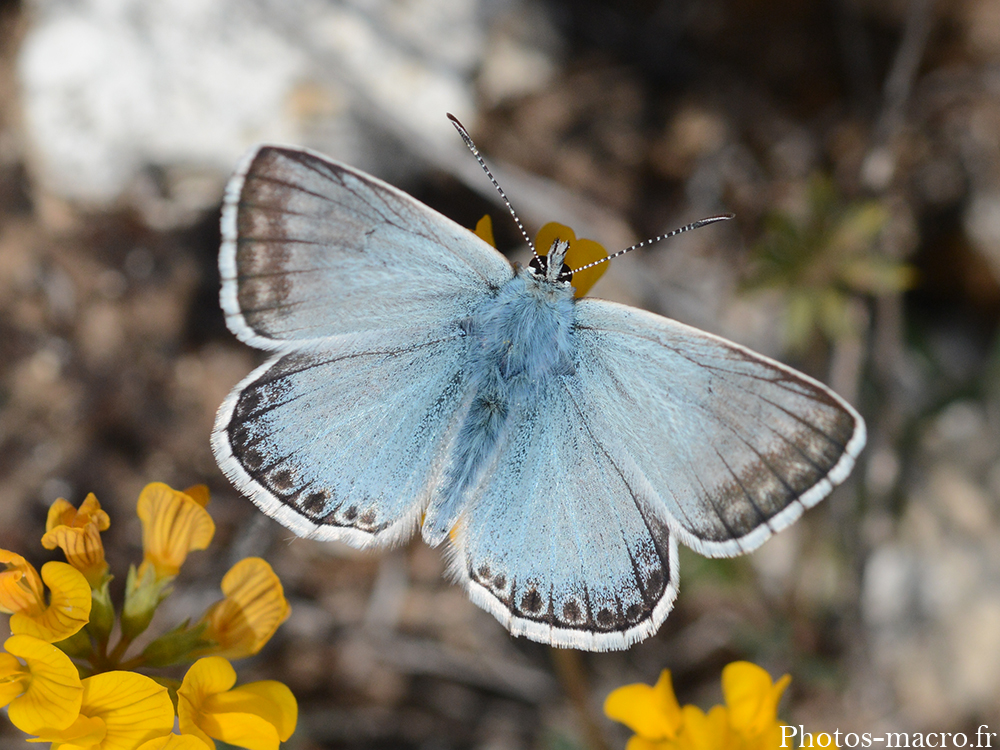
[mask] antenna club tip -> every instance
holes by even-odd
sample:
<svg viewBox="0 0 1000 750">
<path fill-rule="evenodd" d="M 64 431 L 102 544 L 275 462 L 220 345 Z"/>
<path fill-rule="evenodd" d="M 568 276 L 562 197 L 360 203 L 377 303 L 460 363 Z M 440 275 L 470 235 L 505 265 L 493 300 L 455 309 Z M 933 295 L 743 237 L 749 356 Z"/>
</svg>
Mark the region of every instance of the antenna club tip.
<svg viewBox="0 0 1000 750">
<path fill-rule="evenodd" d="M 446 113 L 447 118 L 449 119 L 456 128 L 463 136 L 467 136 L 468 132 L 465 127 L 457 117 L 450 113 Z"/>
</svg>

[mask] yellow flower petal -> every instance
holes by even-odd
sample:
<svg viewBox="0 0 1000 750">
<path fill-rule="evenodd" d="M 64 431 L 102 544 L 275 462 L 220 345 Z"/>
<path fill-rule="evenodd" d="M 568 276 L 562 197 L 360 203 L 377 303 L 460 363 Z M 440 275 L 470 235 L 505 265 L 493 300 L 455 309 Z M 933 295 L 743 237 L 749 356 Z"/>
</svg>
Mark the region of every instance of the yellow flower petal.
<svg viewBox="0 0 1000 750">
<path fill-rule="evenodd" d="M 489 244 L 495 248 L 496 244 L 493 231 L 491 216 L 487 213 L 477 222 L 474 233 Z"/>
<path fill-rule="evenodd" d="M 109 528 L 109 517 L 101 508 L 94 494 L 90 493 L 78 510 L 64 499 L 58 499 L 50 507 L 46 524 L 46 532 L 41 541 L 43 547 L 50 550 L 60 546 L 66 556 L 67 562 L 84 574 L 92 588 L 99 588 L 108 569 L 100 532 Z"/>
<path fill-rule="evenodd" d="M 204 484 L 198 484 L 187 488 L 182 492 L 199 504 L 202 508 L 206 508 L 210 500 L 210 492 L 208 486 Z"/>
<path fill-rule="evenodd" d="M 232 567 L 223 578 L 221 586 L 225 598 L 211 607 L 201 619 L 208 624 L 203 636 L 219 644 L 211 650 L 213 654 L 232 659 L 241 658 L 257 653 L 272 636 L 278 627 L 290 615 L 290 608 L 284 596 L 281 583 L 269 564 L 261 558 L 252 557 L 242 560 Z"/>
<path fill-rule="evenodd" d="M 202 709 L 208 697 L 217 693 L 227 691 L 235 684 L 236 674 L 230 663 L 221 657 L 207 657 L 198 660 L 189 668 L 178 691 L 177 713 L 181 732 L 195 735 L 207 743 L 214 750 L 214 741 L 200 727 L 203 718 Z"/>
<path fill-rule="evenodd" d="M 158 738 L 145 742 L 136 749 L 138 750 L 210 750 L 209 745 L 195 735 L 187 734 L 170 734 L 163 737 Z"/>
<path fill-rule="evenodd" d="M 42 581 L 34 567 L 21 556 L 7 550 L 0 549 L 0 564 L 4 568 L 0 570 L 0 611 L 10 614 L 19 612 L 31 615 L 41 614 L 45 607 L 44 589 Z"/>
<path fill-rule="evenodd" d="M 148 677 L 131 672 L 111 671 L 83 679 L 83 698 L 80 710 L 81 719 L 62 732 L 48 731 L 39 734 L 39 739 L 60 744 L 60 750 L 75 748 L 82 750 L 132 750 L 145 741 L 167 735 L 174 726 L 174 708 L 166 689 Z"/>
<path fill-rule="evenodd" d="M 773 684 L 767 671 L 753 663 L 743 661 L 730 663 L 722 671 L 722 686 L 729 717 L 729 722 L 733 729 L 748 738 L 756 737 L 775 724 L 777 720 L 777 709 L 781 696 L 791 679 L 789 675 L 784 676 Z"/>
<path fill-rule="evenodd" d="M 107 735 L 107 727 L 103 719 L 98 717 L 92 718 L 80 714 L 72 725 L 64 730 L 45 729 L 40 732 L 38 737 L 26 741 L 31 742 L 50 742 L 60 750 L 91 750 L 100 746 Z"/>
<path fill-rule="evenodd" d="M 58 642 L 76 633 L 88 623 L 92 606 L 91 588 L 83 574 L 68 564 L 52 561 L 42 566 L 41 577 L 51 590 L 50 603 L 40 613 L 16 612 L 10 617 L 10 628 L 12 633 L 32 636 L 48 642 Z"/>
<path fill-rule="evenodd" d="M 280 741 L 276 728 L 261 717 L 252 714 L 240 713 L 207 714 L 202 720 L 204 729 L 208 735 L 223 742 L 250 750 L 278 750 Z"/>
<path fill-rule="evenodd" d="M 674 750 L 677 746 L 675 742 L 671 740 L 660 740 L 656 741 L 647 739 L 637 735 L 633 735 L 626 744 L 625 750 Z"/>
<path fill-rule="evenodd" d="M 0 683 L 4 682 L 3 673 L 13 677 L 9 659 L 17 657 L 25 662 L 25 666 L 14 660 L 21 675 L 21 692 L 9 702 L 8 715 L 13 724 L 26 733 L 37 734 L 44 728 L 63 729 L 71 725 L 78 716 L 82 700 L 83 690 L 78 671 L 68 656 L 50 643 L 26 635 L 16 635 L 7 639 L 4 645 L 7 659 L 0 663 Z"/>
<path fill-rule="evenodd" d="M 682 708 L 683 718 L 683 728 L 680 735 L 679 747 L 683 750 L 724 750 L 737 747 L 730 736 L 730 731 L 726 709 L 722 706 L 714 706 L 707 715 L 697 707 L 692 705 L 687 705 Z"/>
<path fill-rule="evenodd" d="M 63 498 L 59 498 L 53 502 L 48 511 L 46 523 L 46 532 L 60 525 L 68 524 L 73 517 L 77 510 L 73 505 Z"/>
<path fill-rule="evenodd" d="M 605 700 L 604 711 L 607 716 L 626 725 L 641 737 L 651 740 L 662 740 L 675 738 L 681 726 L 682 718 L 681 710 L 672 688 L 669 670 L 663 670 L 655 686 L 651 687 L 642 683 L 623 686 L 613 691 Z"/>
<path fill-rule="evenodd" d="M 297 703 L 290 689 L 281 682 L 268 680 L 248 683 L 210 697 L 206 702 L 206 710 L 212 713 L 241 713 L 259 716 L 274 727 L 281 742 L 286 740 L 293 734 L 297 721 Z"/>
<path fill-rule="evenodd" d="M 99 531 L 106 531 L 110 525 L 109 515 L 102 509 L 94 493 L 89 493 L 79 509 L 74 508 L 69 502 L 61 498 L 56 500 L 50 507 L 47 515 L 46 528 L 47 532 L 60 525 L 72 526 L 81 528 L 92 523 L 96 525 Z"/>
<path fill-rule="evenodd" d="M 0 652 L 0 708 L 4 707 L 26 691 L 30 677 L 22 664 L 13 655 Z"/>
<path fill-rule="evenodd" d="M 162 483 L 151 483 L 142 490 L 137 506 L 137 513 L 142 522 L 143 532 L 144 563 L 154 566 L 158 578 L 175 577 L 190 551 L 206 549 L 214 534 L 215 526 L 211 517 L 199 501 Z M 196 495 L 203 500 L 203 493 L 196 489 Z"/>
<path fill-rule="evenodd" d="M 189 670 L 178 693 L 178 716 L 181 731 L 197 736 L 214 746 L 212 738 L 252 750 L 277 750 L 281 741 L 288 738 L 294 730 L 297 714 L 295 699 L 285 685 L 271 681 L 258 682 L 234 688 L 236 673 L 229 662 L 219 657 L 209 657 L 198 660 Z"/>
<path fill-rule="evenodd" d="M 554 241 L 558 239 L 571 243 L 564 261 L 574 272 L 571 280 L 575 291 L 574 296 L 578 298 L 584 296 L 607 270 L 609 263 L 605 262 L 583 271 L 576 272 L 579 268 L 607 257 L 608 253 L 598 242 L 587 239 L 577 239 L 574 231 L 570 228 L 555 222 L 550 222 L 542 227 L 537 234 L 535 240 L 536 251 L 540 255 L 547 255 Z"/>
</svg>

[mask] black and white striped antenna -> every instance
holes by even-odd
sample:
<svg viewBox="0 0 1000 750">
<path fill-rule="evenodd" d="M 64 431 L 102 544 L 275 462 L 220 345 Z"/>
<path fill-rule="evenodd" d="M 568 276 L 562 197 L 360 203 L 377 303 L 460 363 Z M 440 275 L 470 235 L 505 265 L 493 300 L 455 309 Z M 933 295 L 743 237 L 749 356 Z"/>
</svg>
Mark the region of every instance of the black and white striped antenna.
<svg viewBox="0 0 1000 750">
<path fill-rule="evenodd" d="M 505 193 L 486 164 L 479 151 L 467 130 L 454 115 L 447 113 L 448 117 L 498 192 L 508 209 L 516 224 L 531 250 L 534 257 L 538 257 L 535 247 Z"/>
<path fill-rule="evenodd" d="M 575 269 L 567 274 L 563 274 L 558 278 L 569 277 L 573 274 L 615 259 L 631 251 L 707 225 L 736 218 L 734 214 L 728 213 L 704 218 L 650 239 L 645 240 L 601 259 Z M 508 209 L 521 233 L 531 249 L 534 257 L 538 257 L 537 251 L 503 190 L 486 164 L 479 151 L 467 130 L 454 115 L 447 113 L 448 117 L 498 192 Z"/>
</svg>

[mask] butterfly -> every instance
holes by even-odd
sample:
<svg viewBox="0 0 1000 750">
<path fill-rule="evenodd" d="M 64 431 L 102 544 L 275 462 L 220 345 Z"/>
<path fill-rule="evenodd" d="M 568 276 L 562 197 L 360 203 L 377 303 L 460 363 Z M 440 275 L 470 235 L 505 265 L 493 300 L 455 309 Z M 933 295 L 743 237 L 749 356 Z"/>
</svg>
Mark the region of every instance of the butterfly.
<svg viewBox="0 0 1000 750">
<path fill-rule="evenodd" d="M 678 542 L 708 557 L 730 557 L 754 550 L 845 481 L 865 441 L 865 423 L 853 407 L 818 381 L 722 338 L 636 308 L 574 294 L 574 270 L 564 262 L 574 239 L 561 232 L 527 267 L 515 266 L 483 239 L 383 181 L 306 149 L 263 144 L 247 155 L 226 187 L 221 222 L 221 303 L 229 328 L 240 340 L 272 355 L 233 389 L 219 409 L 211 442 L 226 477 L 267 514 L 301 536 L 367 548 L 404 542 L 419 528 L 427 544 L 449 546 L 451 572 L 475 603 L 494 615 L 512 634 L 560 647 L 599 651 L 626 648 L 658 631 L 678 593 Z"/>
</svg>

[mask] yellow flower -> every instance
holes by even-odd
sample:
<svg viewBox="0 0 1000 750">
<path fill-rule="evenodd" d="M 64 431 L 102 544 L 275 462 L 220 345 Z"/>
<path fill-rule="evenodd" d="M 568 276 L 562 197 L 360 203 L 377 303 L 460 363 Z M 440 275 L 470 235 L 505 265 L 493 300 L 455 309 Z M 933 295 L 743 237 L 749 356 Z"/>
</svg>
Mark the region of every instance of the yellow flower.
<svg viewBox="0 0 1000 750">
<path fill-rule="evenodd" d="M 165 736 L 172 730 L 174 723 L 174 708 L 166 689 L 147 676 L 125 671 L 109 671 L 82 680 L 83 693 L 79 716 L 70 726 L 62 730 L 48 729 L 37 732 L 38 737 L 30 742 L 50 742 L 60 750 L 132 750 L 147 740 Z"/>
<path fill-rule="evenodd" d="M 683 731 L 680 735 L 678 745 L 682 750 L 717 750 L 721 748 L 734 748 L 726 708 L 722 706 L 715 706 L 706 714 L 698 707 L 691 705 L 687 705 L 682 708 L 683 718 Z"/>
<path fill-rule="evenodd" d="M 734 662 L 723 668 L 722 685 L 726 706 L 714 706 L 707 714 L 697 707 L 690 705 L 679 708 L 671 686 L 669 670 L 663 671 L 655 687 L 638 684 L 625 686 L 614 691 L 606 698 L 604 710 L 607 716 L 623 723 L 637 733 L 628 741 L 627 750 L 776 750 L 781 744 L 781 724 L 777 718 L 778 703 L 791 678 L 787 674 L 774 684 L 765 669 L 748 662 Z"/>
<path fill-rule="evenodd" d="M 178 692 L 178 718 L 181 732 L 197 735 L 214 750 L 214 739 L 253 750 L 277 750 L 281 741 L 287 740 L 294 731 L 297 720 L 297 704 L 290 690 L 284 684 L 274 681 L 254 682 L 235 687 L 236 673 L 228 661 L 219 657 L 206 657 L 195 662 L 188 671 Z"/>
<path fill-rule="evenodd" d="M 84 627 L 88 622 L 92 607 L 91 588 L 84 575 L 67 563 L 49 562 L 42 567 L 41 576 L 22 556 L 0 548 L 0 611 L 11 614 L 10 627 L 12 633 L 30 635 L 48 642 L 57 642 L 69 637 Z M 42 580 L 51 588 L 51 600 L 47 605 Z"/>
<path fill-rule="evenodd" d="M 495 248 L 496 246 L 492 224 L 491 215 L 485 214 L 477 223 L 474 233 L 489 244 Z"/>
<path fill-rule="evenodd" d="M 175 735 L 177 734 L 170 734 L 162 737 L 147 741 L 138 747 L 137 750 L 210 750 L 210 746 L 197 736 L 189 734 Z"/>
<path fill-rule="evenodd" d="M 723 669 L 722 684 L 730 726 L 742 741 L 742 748 L 770 748 L 780 746 L 781 724 L 777 718 L 778 703 L 791 680 L 790 675 L 785 675 L 773 684 L 767 671 L 752 663 L 743 661 L 729 664 Z"/>
<path fill-rule="evenodd" d="M 608 254 L 604 247 L 595 241 L 587 239 L 577 239 L 574 231 L 570 228 L 555 222 L 549 222 L 538 231 L 535 238 L 536 253 L 546 257 L 556 239 L 570 243 L 563 262 L 573 270 L 572 281 L 575 292 L 574 297 L 582 298 L 607 270 L 609 263 L 605 262 L 581 271 L 575 270 L 591 263 L 607 258 Z"/>
<path fill-rule="evenodd" d="M 284 596 L 281 583 L 269 564 L 261 558 L 251 557 L 240 561 L 229 570 L 221 582 L 221 589 L 226 598 L 210 607 L 201 620 L 208 625 L 202 636 L 218 645 L 209 652 L 231 659 L 241 658 L 257 653 L 272 636 L 278 627 L 290 615 L 290 607 Z"/>
<path fill-rule="evenodd" d="M 78 510 L 63 498 L 57 499 L 49 509 L 46 525 L 46 532 L 41 541 L 45 548 L 50 550 L 61 547 L 69 564 L 84 574 L 92 588 L 99 588 L 108 569 L 100 534 L 109 528 L 109 517 L 101 508 L 95 495 L 90 492 Z"/>
<path fill-rule="evenodd" d="M 208 490 L 203 486 L 192 487 L 187 492 L 179 492 L 162 483 L 151 483 L 144 488 L 140 495 L 137 506 L 137 513 L 142 522 L 143 532 L 144 561 L 138 573 L 141 579 L 145 567 L 150 565 L 155 569 L 157 580 L 176 576 L 190 551 L 206 549 L 214 534 L 215 524 L 205 508 L 208 501 Z"/>
<path fill-rule="evenodd" d="M 663 670 L 655 686 L 651 687 L 640 683 L 623 686 L 610 693 L 604 703 L 604 712 L 610 718 L 626 725 L 637 734 L 632 740 L 640 739 L 649 744 L 630 742 L 627 750 L 638 750 L 645 747 L 654 747 L 653 742 L 676 739 L 682 725 L 682 712 L 672 688 L 670 670 Z"/>
<path fill-rule="evenodd" d="M 83 690 L 77 669 L 68 656 L 50 643 L 25 635 L 14 635 L 4 643 L 5 653 L 0 652 L 0 707 L 8 706 L 8 716 L 12 724 L 28 734 L 37 734 L 45 728 L 63 729 L 71 725 L 78 716 L 82 700 Z"/>
</svg>

